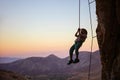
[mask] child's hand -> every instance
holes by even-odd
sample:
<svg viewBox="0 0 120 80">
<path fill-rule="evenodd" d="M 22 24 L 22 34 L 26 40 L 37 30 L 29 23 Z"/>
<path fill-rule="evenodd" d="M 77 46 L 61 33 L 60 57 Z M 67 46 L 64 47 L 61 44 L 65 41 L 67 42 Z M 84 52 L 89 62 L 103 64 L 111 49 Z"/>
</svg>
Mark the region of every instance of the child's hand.
<svg viewBox="0 0 120 80">
<path fill-rule="evenodd" d="M 80 31 L 80 28 L 78 28 L 78 31 Z"/>
</svg>

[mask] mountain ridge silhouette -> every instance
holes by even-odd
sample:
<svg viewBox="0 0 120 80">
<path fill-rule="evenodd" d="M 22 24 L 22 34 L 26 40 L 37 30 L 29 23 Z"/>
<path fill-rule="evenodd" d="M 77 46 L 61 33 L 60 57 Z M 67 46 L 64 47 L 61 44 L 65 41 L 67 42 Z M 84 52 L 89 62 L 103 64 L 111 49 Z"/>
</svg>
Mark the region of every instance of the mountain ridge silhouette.
<svg viewBox="0 0 120 80">
<path fill-rule="evenodd" d="M 51 73 L 49 74 L 62 73 L 66 73 L 66 74 L 70 72 L 74 73 L 75 72 L 83 71 L 87 71 L 89 64 L 89 56 L 90 52 L 80 52 L 79 59 L 80 57 L 80 63 L 76 64 L 73 64 L 69 66 L 68 67 L 67 63 L 69 59 L 69 57 L 64 58 L 60 58 L 53 54 L 50 55 L 46 57 L 31 57 L 23 59 L 18 60 L 11 63 L 0 64 L 0 69 L 3 69 L 12 71 L 27 75 L 33 75 L 46 74 Z M 95 57 L 98 57 L 99 55 L 99 51 L 97 51 L 93 53 L 92 60 L 93 58 L 92 63 L 92 65 L 98 66 L 96 68 L 100 66 L 100 60 Z"/>
</svg>

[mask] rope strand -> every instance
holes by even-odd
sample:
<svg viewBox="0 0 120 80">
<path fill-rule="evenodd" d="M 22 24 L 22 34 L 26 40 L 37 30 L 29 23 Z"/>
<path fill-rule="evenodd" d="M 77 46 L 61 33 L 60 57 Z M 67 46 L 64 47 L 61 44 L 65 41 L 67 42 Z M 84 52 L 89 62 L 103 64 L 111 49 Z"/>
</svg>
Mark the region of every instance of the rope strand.
<svg viewBox="0 0 120 80">
<path fill-rule="evenodd" d="M 91 51 L 90 56 L 89 60 L 90 58 L 89 66 L 88 79 L 89 80 L 90 80 L 90 78 L 91 74 L 90 76 L 91 70 L 91 64 L 92 54 L 93 42 L 93 38 L 96 36 L 93 36 L 93 30 L 92 23 L 91 10 L 90 4 L 91 4 L 96 1 L 93 0 L 91 3 L 89 0 L 88 0 L 89 12 L 90 21 L 91 31 Z M 81 4 L 80 0 L 79 1 L 79 29 L 80 27 L 80 2 Z"/>
<path fill-rule="evenodd" d="M 88 80 L 90 80 L 90 78 L 91 74 L 90 76 L 91 70 L 91 64 L 92 54 L 93 42 L 93 37 L 94 39 L 93 34 L 93 30 L 92 23 L 91 10 L 91 5 L 90 7 L 91 2 L 88 0 L 89 12 L 90 21 L 91 31 L 91 49 L 90 58 L 89 67 Z"/>
<path fill-rule="evenodd" d="M 79 29 L 80 27 L 80 0 L 79 1 Z"/>
</svg>

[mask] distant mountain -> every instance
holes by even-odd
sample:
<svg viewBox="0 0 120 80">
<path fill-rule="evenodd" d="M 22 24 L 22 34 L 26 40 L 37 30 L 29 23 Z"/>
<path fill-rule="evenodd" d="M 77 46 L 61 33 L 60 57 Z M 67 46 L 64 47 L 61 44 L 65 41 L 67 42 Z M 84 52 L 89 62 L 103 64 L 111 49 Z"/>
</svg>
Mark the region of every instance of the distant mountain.
<svg viewBox="0 0 120 80">
<path fill-rule="evenodd" d="M 19 74 L 9 71 L 4 70 L 0 70 L 0 80 L 28 80 L 26 78 Z"/>
<path fill-rule="evenodd" d="M 72 75 L 76 75 L 76 77 L 75 78 L 79 78 L 81 74 L 82 75 L 84 75 L 80 77 L 83 77 L 87 76 L 88 72 L 88 70 L 90 59 L 90 54 L 92 55 L 91 64 L 91 74 L 94 75 L 100 76 L 101 64 L 100 65 L 99 51 L 97 51 L 91 54 L 90 52 L 80 52 L 79 56 L 80 62 L 76 64 L 67 65 L 67 63 L 69 59 L 69 57 L 67 57 L 63 59 L 56 57 L 58 56 L 53 55 L 53 54 L 46 57 L 31 57 L 24 59 L 18 60 L 11 63 L 1 64 L 0 63 L 0 68 L 2 69 L 9 70 L 20 73 L 21 74 L 33 76 L 46 75 L 54 75 L 59 74 L 59 77 L 62 73 L 63 76 L 68 75 L 66 76 Z M 72 80 L 71 78 L 75 79 L 72 77 L 68 79 Z M 100 80 L 98 79 L 97 79 L 95 80 Z M 82 74 L 84 73 L 85 75 Z M 75 55 L 74 56 L 75 58 Z"/>
<path fill-rule="evenodd" d="M 0 57 L 0 63 L 9 63 L 13 62 L 17 60 L 19 60 L 19 58 L 15 58 L 5 57 Z"/>
</svg>

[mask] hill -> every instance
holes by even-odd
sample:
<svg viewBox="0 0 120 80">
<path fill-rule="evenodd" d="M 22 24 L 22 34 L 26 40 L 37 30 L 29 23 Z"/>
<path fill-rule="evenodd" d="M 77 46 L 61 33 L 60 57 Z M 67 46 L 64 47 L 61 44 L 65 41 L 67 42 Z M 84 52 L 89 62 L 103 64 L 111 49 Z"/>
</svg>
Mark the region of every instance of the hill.
<svg viewBox="0 0 120 80">
<path fill-rule="evenodd" d="M 19 58 L 15 58 L 7 57 L 0 57 L 0 63 L 9 63 L 13 62 L 17 60 L 19 60 Z"/>
<path fill-rule="evenodd" d="M 26 78 L 19 74 L 9 71 L 4 70 L 0 70 L 0 80 L 28 80 Z"/>
<path fill-rule="evenodd" d="M 68 66 L 67 63 L 69 59 L 69 57 L 63 58 L 64 59 L 58 58 L 58 57 L 54 55 L 50 55 L 46 57 L 31 57 L 24 59 L 18 60 L 14 62 L 5 64 L 0 64 L 0 68 L 2 69 L 9 70 L 25 75 L 35 76 L 37 77 L 41 77 L 41 74 L 43 79 L 43 75 L 48 77 L 55 76 L 55 75 L 58 76 L 57 78 L 61 76 L 62 77 L 66 77 L 66 79 L 65 80 L 69 77 L 69 79 L 72 78 L 80 78 L 80 76 L 83 77 L 87 77 L 88 70 L 89 64 L 89 60 L 90 52 L 80 52 L 79 59 L 80 57 L 80 62 L 76 64 L 73 64 Z M 98 51 L 97 51 L 93 53 L 92 56 L 91 71 L 93 76 L 95 75 L 100 76 L 101 65 L 100 64 L 99 53 Z M 64 80 L 63 78 L 62 80 Z M 98 80 L 97 78 L 96 80 Z M 86 75 L 83 75 L 84 74 Z"/>
</svg>

